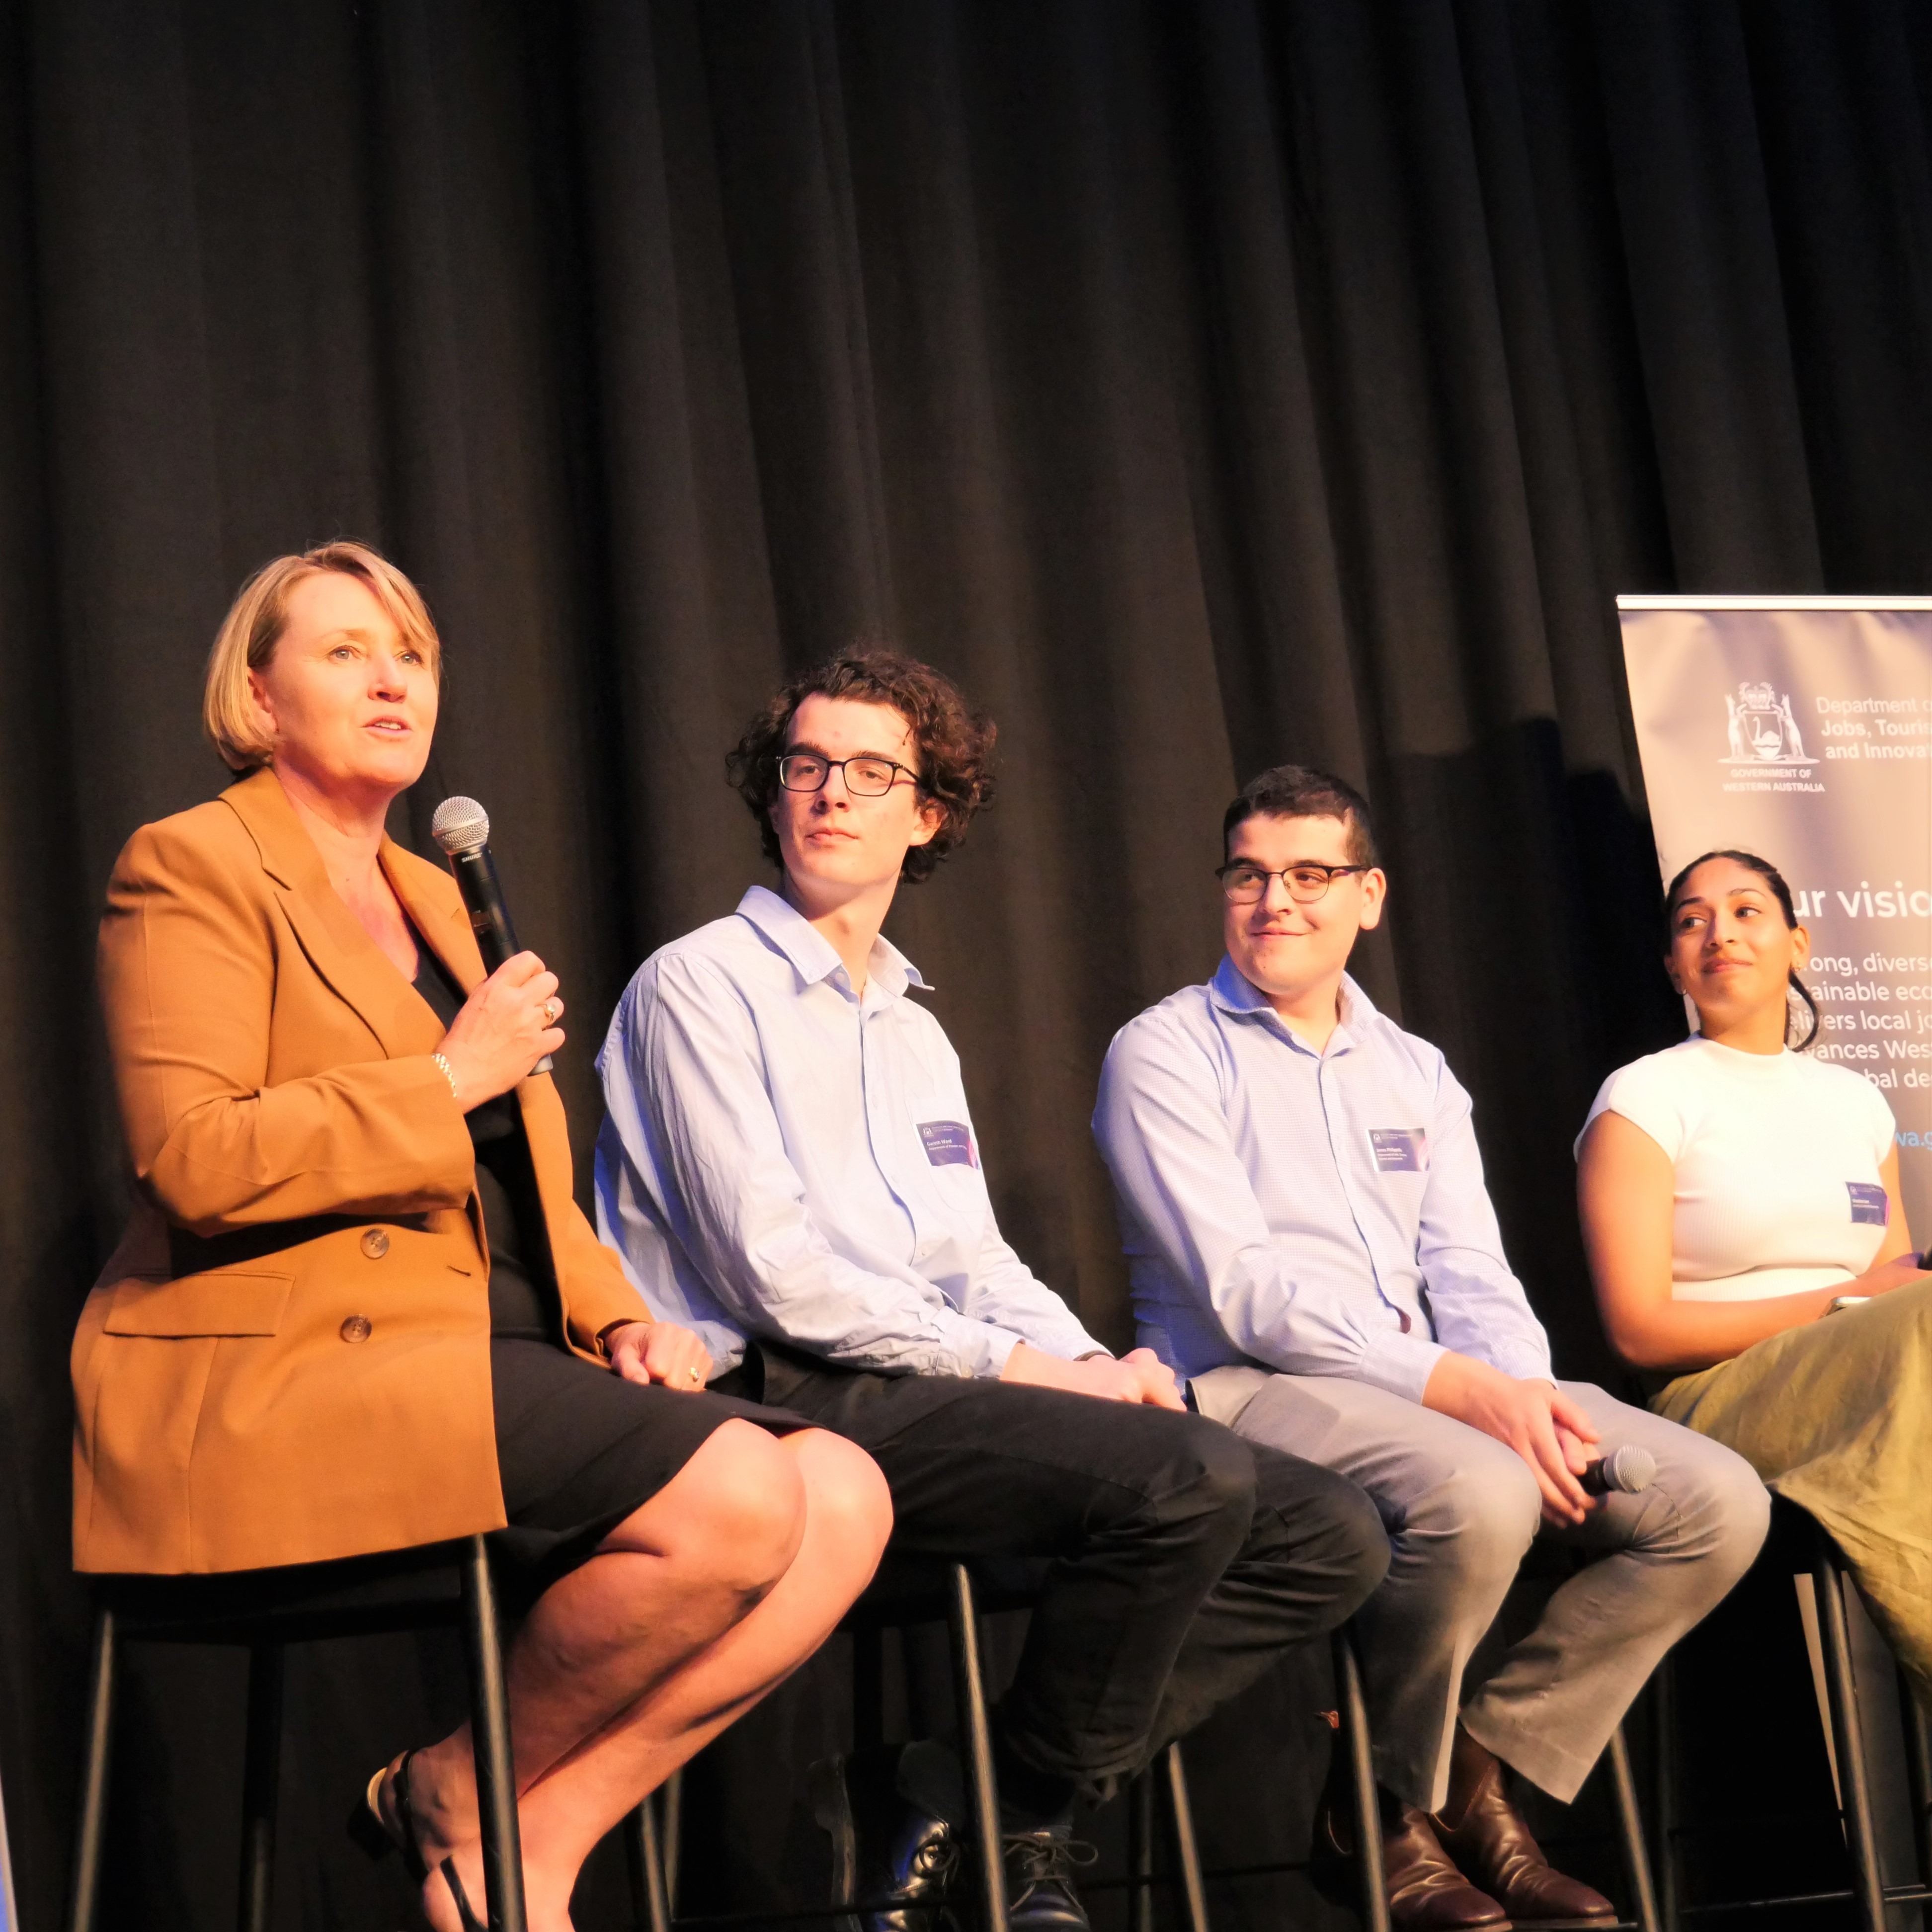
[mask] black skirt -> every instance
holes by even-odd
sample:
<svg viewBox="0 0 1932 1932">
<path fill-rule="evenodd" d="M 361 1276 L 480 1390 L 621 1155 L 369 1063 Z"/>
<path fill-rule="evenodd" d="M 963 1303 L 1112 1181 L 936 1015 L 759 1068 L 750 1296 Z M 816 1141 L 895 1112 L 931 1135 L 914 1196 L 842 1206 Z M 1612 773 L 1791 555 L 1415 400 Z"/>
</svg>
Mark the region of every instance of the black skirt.
<svg viewBox="0 0 1932 1932">
<path fill-rule="evenodd" d="M 500 1336 L 491 1340 L 493 1400 L 499 1469 L 508 1526 L 491 1538 L 514 1593 L 526 1602 L 590 1556 L 610 1530 L 671 1481 L 720 1424 L 741 1418 L 779 1435 L 812 1426 L 800 1416 L 731 1396 L 635 1383 L 544 1341 Z"/>
</svg>

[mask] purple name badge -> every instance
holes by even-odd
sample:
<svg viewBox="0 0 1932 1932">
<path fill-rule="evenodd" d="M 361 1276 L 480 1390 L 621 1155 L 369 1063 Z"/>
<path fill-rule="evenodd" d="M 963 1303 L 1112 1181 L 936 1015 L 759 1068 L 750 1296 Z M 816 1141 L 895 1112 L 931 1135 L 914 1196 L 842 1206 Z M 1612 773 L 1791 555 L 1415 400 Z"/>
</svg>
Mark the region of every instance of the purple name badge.
<svg viewBox="0 0 1932 1932">
<path fill-rule="evenodd" d="M 1850 1200 L 1850 1220 L 1854 1223 L 1884 1226 L 1888 1221 L 1888 1199 L 1884 1187 L 1879 1184 L 1847 1182 L 1846 1186 Z"/>
<path fill-rule="evenodd" d="M 1426 1132 L 1422 1130 L 1370 1130 L 1369 1137 L 1377 1169 L 1381 1172 L 1421 1172 L 1426 1169 L 1427 1156 Z"/>
<path fill-rule="evenodd" d="M 977 1162 L 970 1130 L 963 1122 L 936 1121 L 919 1124 L 918 1131 L 930 1164 L 937 1166 L 963 1165 L 976 1167 Z"/>
</svg>

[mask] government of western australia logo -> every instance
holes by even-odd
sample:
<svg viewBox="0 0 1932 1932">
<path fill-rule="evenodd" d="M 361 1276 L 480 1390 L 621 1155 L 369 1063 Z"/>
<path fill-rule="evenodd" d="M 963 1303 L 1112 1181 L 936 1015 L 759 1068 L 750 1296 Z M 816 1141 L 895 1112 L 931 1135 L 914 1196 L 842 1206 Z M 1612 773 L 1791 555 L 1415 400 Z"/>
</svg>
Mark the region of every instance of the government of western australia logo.
<svg viewBox="0 0 1932 1932">
<path fill-rule="evenodd" d="M 1728 714 L 1728 756 L 1720 762 L 1734 765 L 1791 766 L 1813 762 L 1803 745 L 1789 694 L 1778 693 L 1770 682 L 1741 682 L 1736 694 L 1725 694 Z"/>
</svg>

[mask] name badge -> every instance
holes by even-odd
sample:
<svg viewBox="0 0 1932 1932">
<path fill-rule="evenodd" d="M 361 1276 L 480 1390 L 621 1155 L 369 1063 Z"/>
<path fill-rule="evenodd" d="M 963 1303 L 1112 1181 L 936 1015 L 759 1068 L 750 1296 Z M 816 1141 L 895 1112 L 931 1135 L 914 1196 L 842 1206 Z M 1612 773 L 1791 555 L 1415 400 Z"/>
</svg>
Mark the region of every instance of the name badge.
<svg viewBox="0 0 1932 1932">
<path fill-rule="evenodd" d="M 1370 1130 L 1368 1136 L 1378 1172 L 1421 1172 L 1426 1169 L 1427 1160 L 1427 1138 L 1426 1130 Z"/>
<path fill-rule="evenodd" d="M 1852 1223 L 1884 1226 L 1888 1221 L 1888 1198 L 1882 1185 L 1862 1183 L 1846 1183 L 1850 1202 L 1850 1219 Z"/>
<path fill-rule="evenodd" d="M 950 1165 L 964 1165 L 976 1167 L 978 1164 L 970 1130 L 964 1124 L 950 1121 L 935 1121 L 919 1124 L 918 1131 L 930 1164 L 936 1167 Z"/>
</svg>

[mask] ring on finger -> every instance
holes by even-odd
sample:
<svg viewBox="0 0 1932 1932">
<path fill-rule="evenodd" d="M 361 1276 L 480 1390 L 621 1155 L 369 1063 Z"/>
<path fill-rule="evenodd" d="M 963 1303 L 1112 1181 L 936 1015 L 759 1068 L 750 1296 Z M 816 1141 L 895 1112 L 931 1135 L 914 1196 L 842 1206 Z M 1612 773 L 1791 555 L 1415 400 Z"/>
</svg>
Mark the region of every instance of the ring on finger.
<svg viewBox="0 0 1932 1932">
<path fill-rule="evenodd" d="M 701 1381 L 700 1372 L 697 1366 L 692 1366 L 688 1369 L 687 1372 L 691 1380 L 695 1384 Z"/>
<path fill-rule="evenodd" d="M 560 1004 L 554 997 L 546 1000 L 542 1010 L 546 1024 L 554 1026 L 562 1009 Z"/>
</svg>

